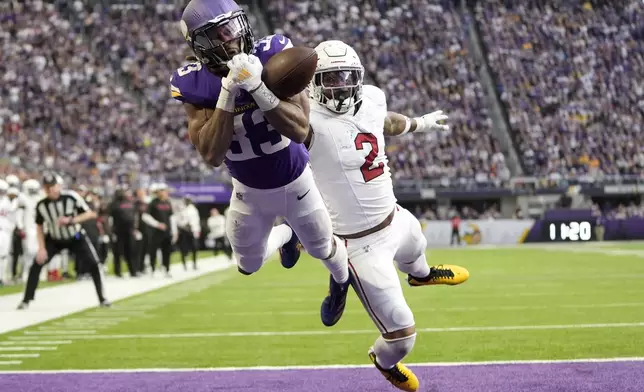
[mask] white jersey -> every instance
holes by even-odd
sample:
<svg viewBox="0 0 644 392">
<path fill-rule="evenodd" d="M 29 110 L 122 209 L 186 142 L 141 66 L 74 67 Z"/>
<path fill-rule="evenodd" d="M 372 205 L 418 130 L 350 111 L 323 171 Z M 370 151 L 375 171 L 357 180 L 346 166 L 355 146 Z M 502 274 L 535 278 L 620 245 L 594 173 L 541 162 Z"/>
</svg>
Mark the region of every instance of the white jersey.
<svg viewBox="0 0 644 392">
<path fill-rule="evenodd" d="M 199 213 L 196 207 L 192 204 L 183 207 L 177 215 L 177 225 L 181 228 L 188 230 L 194 233 L 201 233 L 201 223 Z"/>
<path fill-rule="evenodd" d="M 16 197 L 11 200 L 13 206 L 16 213 L 15 218 L 15 227 L 20 230 L 24 232 L 27 222 L 26 210 L 28 202 L 27 197 L 24 193 L 19 193 Z M 35 223 L 35 213 L 33 216 L 34 225 Z M 35 211 L 35 204 L 33 207 Z"/>
<path fill-rule="evenodd" d="M 225 218 L 222 214 L 208 217 L 207 223 L 209 230 L 209 237 L 215 239 L 223 237 L 225 234 Z"/>
<path fill-rule="evenodd" d="M 394 208 L 396 201 L 385 151 L 384 122 L 387 115 L 387 105 L 384 93 L 376 86 L 364 85 L 363 90 L 363 98 L 360 110 L 354 115 L 354 109 L 343 115 L 335 114 L 316 102 L 311 101 L 310 123 L 313 130 L 313 134 L 310 146 L 310 160 L 316 182 L 325 202 L 333 223 L 334 233 L 349 235 L 370 229 L 384 221 Z"/>
<path fill-rule="evenodd" d="M 35 232 L 36 228 L 36 204 L 45 196 L 39 195 L 30 195 L 26 194 L 24 197 L 24 229 L 27 233 L 31 232 Z"/>
<path fill-rule="evenodd" d="M 5 196 L 0 196 L 0 231 L 8 231 L 12 232 L 16 225 L 16 203 L 11 200 Z"/>
</svg>

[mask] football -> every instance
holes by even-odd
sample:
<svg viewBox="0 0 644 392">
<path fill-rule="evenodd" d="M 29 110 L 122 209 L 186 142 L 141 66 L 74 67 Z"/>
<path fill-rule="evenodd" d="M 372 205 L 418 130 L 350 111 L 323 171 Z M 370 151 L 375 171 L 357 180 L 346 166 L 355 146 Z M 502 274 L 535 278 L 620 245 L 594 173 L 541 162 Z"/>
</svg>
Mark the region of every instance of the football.
<svg viewBox="0 0 644 392">
<path fill-rule="evenodd" d="M 303 47 L 292 47 L 284 50 L 275 55 L 265 64 L 262 75 L 262 79 L 266 86 L 279 98 L 283 100 L 295 96 L 304 90 L 312 79 L 314 75 L 317 65 L 317 55 L 314 49 Z"/>
</svg>

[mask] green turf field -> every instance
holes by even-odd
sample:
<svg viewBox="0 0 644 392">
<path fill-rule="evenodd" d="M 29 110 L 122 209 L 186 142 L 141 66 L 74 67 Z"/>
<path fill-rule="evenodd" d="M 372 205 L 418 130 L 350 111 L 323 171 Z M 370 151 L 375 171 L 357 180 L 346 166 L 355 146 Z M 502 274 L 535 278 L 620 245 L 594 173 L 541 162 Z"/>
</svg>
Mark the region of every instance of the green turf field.
<svg viewBox="0 0 644 392">
<path fill-rule="evenodd" d="M 20 283 L 21 284 L 8 285 L 0 287 L 0 296 L 5 295 L 18 293 L 23 291 L 25 286 L 24 284 Z M 64 281 L 50 282 L 39 282 L 39 288 L 50 287 L 73 282 L 76 280 L 62 280 Z M 107 272 L 110 276 L 114 274 L 114 266 L 111 253 L 107 257 L 106 263 L 107 265 Z M 181 258 L 179 253 L 176 252 L 171 255 L 171 263 L 173 264 L 181 262 Z M 201 258 L 213 256 L 211 251 L 199 251 L 197 257 Z M 122 273 L 127 276 L 128 272 L 127 266 L 123 260 L 122 262 Z M 69 269 L 73 274 L 74 268 L 74 260 L 70 259 Z M 188 263 L 191 263 L 191 255 L 187 259 Z M 158 258 L 156 263 L 160 263 L 160 259 Z"/>
<path fill-rule="evenodd" d="M 60 327 L 60 320 L 33 327 L 0 337 L 0 345 L 10 337 L 25 337 L 40 341 L 63 340 L 56 350 L 42 351 L 40 357 L 4 369 L 176 368 L 275 365 L 368 364 L 367 350 L 377 336 L 376 330 L 352 291 L 344 318 L 333 328 L 325 328 L 319 320 L 319 306 L 327 290 L 328 275 L 319 262 L 304 255 L 295 269 L 283 270 L 278 262 L 270 262 L 254 276 L 246 277 L 230 269 L 116 303 L 113 309 L 95 309 L 65 318 L 66 327 Z M 631 255 L 607 255 L 590 247 L 583 253 L 572 252 L 569 245 L 554 249 L 473 249 L 437 250 L 428 253 L 430 263 L 452 263 L 468 267 L 471 279 L 460 287 L 404 287 L 409 304 L 415 313 L 419 334 L 415 349 L 407 362 L 514 360 L 628 357 L 644 357 L 644 258 Z M 116 318 L 113 325 L 91 324 L 90 320 Z M 77 322 L 81 323 L 87 332 L 68 330 Z"/>
</svg>

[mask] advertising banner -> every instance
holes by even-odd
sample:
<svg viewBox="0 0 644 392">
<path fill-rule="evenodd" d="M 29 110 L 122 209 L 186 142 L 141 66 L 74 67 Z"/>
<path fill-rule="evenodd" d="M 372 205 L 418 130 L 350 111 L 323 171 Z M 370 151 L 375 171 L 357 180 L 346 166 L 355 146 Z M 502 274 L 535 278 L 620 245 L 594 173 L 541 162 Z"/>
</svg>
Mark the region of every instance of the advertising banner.
<svg viewBox="0 0 644 392">
<path fill-rule="evenodd" d="M 459 233 L 461 238 L 461 243 L 469 246 L 482 244 L 483 245 L 506 245 L 522 243 L 534 224 L 535 220 L 465 220 L 461 222 Z M 449 247 L 452 236 L 452 227 L 450 221 L 427 221 L 421 223 L 429 247 Z"/>
<path fill-rule="evenodd" d="M 183 184 L 170 184 L 170 195 L 175 198 L 190 197 L 194 203 L 224 203 L 229 201 L 231 196 L 231 189 L 229 186 L 221 184 L 194 184 L 187 183 Z"/>
</svg>

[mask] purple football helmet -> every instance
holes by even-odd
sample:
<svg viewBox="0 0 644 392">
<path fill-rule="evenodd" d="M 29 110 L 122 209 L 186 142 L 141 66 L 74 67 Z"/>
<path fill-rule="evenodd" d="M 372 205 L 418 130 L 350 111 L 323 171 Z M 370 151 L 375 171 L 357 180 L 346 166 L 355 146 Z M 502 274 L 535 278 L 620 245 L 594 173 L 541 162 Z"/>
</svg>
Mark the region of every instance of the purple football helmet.
<svg viewBox="0 0 644 392">
<path fill-rule="evenodd" d="M 181 26 L 182 33 L 189 44 L 198 60 L 204 64 L 212 71 L 216 73 L 227 73 L 226 63 L 236 54 L 243 53 L 250 54 L 253 48 L 254 42 L 253 34 L 247 18 L 244 12 L 234 0 L 191 0 L 186 7 L 182 15 Z"/>
</svg>

